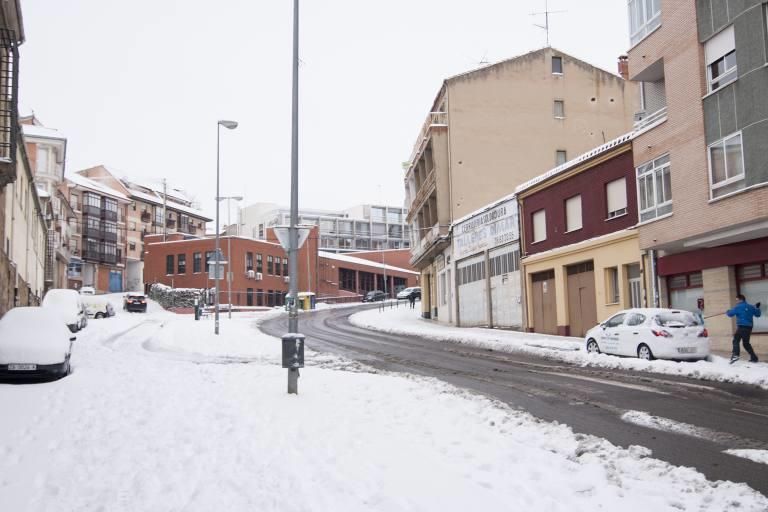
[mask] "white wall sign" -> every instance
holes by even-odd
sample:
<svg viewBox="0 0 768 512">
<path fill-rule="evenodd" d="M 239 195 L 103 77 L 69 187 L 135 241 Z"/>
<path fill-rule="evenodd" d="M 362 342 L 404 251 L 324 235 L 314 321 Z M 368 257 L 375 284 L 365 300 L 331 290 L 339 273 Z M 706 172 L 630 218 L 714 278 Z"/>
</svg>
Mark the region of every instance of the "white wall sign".
<svg viewBox="0 0 768 512">
<path fill-rule="evenodd" d="M 493 248 L 519 239 L 517 199 L 510 199 L 489 210 L 476 215 L 456 225 L 453 236 L 454 251 L 454 258 L 458 260 L 485 250 Z"/>
</svg>

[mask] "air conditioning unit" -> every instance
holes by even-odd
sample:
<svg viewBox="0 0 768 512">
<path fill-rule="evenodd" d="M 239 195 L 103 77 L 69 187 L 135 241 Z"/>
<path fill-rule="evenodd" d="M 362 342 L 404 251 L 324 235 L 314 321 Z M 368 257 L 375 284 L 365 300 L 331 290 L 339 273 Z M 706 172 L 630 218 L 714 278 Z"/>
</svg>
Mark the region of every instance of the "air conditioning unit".
<svg viewBox="0 0 768 512">
<path fill-rule="evenodd" d="M 290 279 L 289 275 L 284 277 L 284 282 L 287 283 L 289 283 Z"/>
<path fill-rule="evenodd" d="M 256 273 L 255 274 L 255 280 L 260 281 L 264 278 L 263 277 L 262 273 L 258 272 Z"/>
<path fill-rule="evenodd" d="M 248 280 L 249 279 L 254 279 L 256 278 L 256 274 L 254 270 L 248 270 L 246 274 Z"/>
</svg>

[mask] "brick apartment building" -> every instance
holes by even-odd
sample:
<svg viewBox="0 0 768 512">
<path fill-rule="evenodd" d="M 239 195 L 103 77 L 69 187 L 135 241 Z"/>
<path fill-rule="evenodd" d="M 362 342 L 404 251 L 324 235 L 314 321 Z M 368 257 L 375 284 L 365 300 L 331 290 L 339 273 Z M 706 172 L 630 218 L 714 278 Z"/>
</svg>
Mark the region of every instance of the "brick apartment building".
<svg viewBox="0 0 768 512">
<path fill-rule="evenodd" d="M 391 263 L 383 263 L 375 256 L 381 257 L 382 252 L 337 254 L 333 253 L 321 252 L 319 258 L 319 290 L 318 297 L 354 297 L 364 295 L 370 291 L 377 290 L 386 291 L 390 297 L 394 297 L 397 292 L 407 287 L 418 286 L 419 282 L 419 273 L 411 269 L 399 267 Z M 401 251 L 384 251 L 385 261 L 389 255 L 390 259 L 402 261 L 409 258 L 409 250 Z"/>
<path fill-rule="evenodd" d="M 710 336 L 720 348 L 727 349 L 733 321 L 720 314 L 734 303 L 736 293 L 744 293 L 753 302 L 768 303 L 768 121 L 768 4 L 763 0 L 716 2 L 690 0 L 651 2 L 629 1 L 633 46 L 629 52 L 630 79 L 639 84 L 642 98 L 633 147 L 638 186 L 640 243 L 652 271 L 650 304 L 696 310 L 703 301 Z M 768 333 L 768 319 L 765 314 L 755 325 L 755 332 Z"/>
</svg>

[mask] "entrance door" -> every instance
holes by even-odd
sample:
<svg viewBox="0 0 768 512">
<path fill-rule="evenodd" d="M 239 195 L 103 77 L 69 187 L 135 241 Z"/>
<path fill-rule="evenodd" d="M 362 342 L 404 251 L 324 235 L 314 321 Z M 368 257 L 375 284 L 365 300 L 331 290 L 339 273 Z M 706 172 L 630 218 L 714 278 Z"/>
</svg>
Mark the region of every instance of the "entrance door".
<svg viewBox="0 0 768 512">
<path fill-rule="evenodd" d="M 554 270 L 532 274 L 532 296 L 533 324 L 534 332 L 545 334 L 557 335 L 556 300 L 556 296 Z"/>
<path fill-rule="evenodd" d="M 246 295 L 247 302 L 247 306 L 253 306 L 253 292 L 254 292 L 253 288 L 247 288 L 247 297 Z"/>
<path fill-rule="evenodd" d="M 638 308 L 642 307 L 642 280 L 640 272 L 640 267 L 638 264 L 635 264 L 627 266 L 627 271 L 629 287 L 630 308 Z"/>
<path fill-rule="evenodd" d="M 593 261 L 567 267 L 568 306 L 570 331 L 571 336 L 583 337 L 587 331 L 597 324 L 596 309 L 596 299 Z"/>
<path fill-rule="evenodd" d="M 109 291 L 113 293 L 122 292 L 122 271 L 111 270 L 109 276 Z"/>
</svg>

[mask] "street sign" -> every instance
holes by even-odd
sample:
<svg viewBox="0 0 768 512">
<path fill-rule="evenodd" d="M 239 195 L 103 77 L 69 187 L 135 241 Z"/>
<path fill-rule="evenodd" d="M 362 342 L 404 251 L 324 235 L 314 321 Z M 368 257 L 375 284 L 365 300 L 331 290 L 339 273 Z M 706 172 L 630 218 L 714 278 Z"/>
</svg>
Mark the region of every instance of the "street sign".
<svg viewBox="0 0 768 512">
<path fill-rule="evenodd" d="M 289 251 L 289 226 L 278 226 L 273 228 L 275 234 L 284 250 Z M 298 234 L 298 245 L 297 249 L 302 247 L 307 239 L 312 227 L 302 226 L 297 226 Z"/>
</svg>

